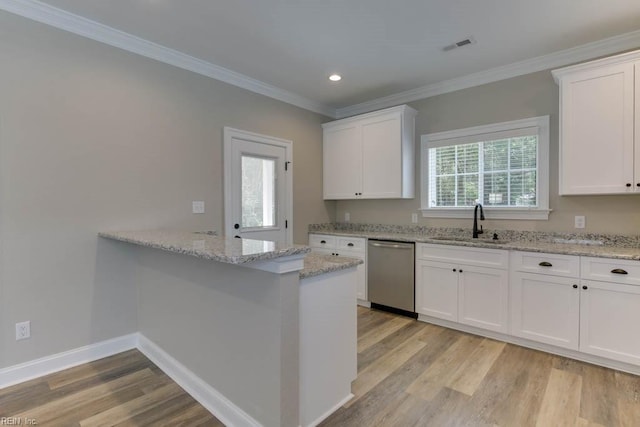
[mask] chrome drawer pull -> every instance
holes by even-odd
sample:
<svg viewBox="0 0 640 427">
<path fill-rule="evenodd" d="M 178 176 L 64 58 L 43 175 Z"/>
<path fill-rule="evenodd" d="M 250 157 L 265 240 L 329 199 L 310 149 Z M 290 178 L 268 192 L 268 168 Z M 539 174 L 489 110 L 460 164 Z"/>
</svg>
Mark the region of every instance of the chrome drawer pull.
<svg viewBox="0 0 640 427">
<path fill-rule="evenodd" d="M 627 275 L 628 273 L 628 272 L 622 269 L 617 268 L 612 270 L 611 269 L 611 273 L 616 274 Z"/>
<path fill-rule="evenodd" d="M 544 261 L 539 263 L 539 266 L 546 267 L 552 267 L 552 264 L 546 261 Z"/>
</svg>

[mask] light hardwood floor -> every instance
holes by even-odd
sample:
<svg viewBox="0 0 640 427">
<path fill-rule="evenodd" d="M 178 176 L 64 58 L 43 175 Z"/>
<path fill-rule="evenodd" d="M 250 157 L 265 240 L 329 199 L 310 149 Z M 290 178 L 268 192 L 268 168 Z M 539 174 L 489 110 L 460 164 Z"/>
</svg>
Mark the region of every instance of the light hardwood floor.
<svg viewBox="0 0 640 427">
<path fill-rule="evenodd" d="M 20 417 L 22 427 L 32 420 L 40 427 L 57 426 L 214 426 L 224 426 L 136 349 L 120 354 L 0 390 L 0 426 L 4 417 L 9 420 L 5 425 Z"/>
<path fill-rule="evenodd" d="M 640 377 L 424 323 L 382 312 L 358 307 L 358 376 L 352 387 L 355 397 L 321 424 L 325 426 L 539 426 L 640 426 Z"/>
<path fill-rule="evenodd" d="M 382 312 L 358 307 L 358 377 L 353 384 L 354 398 L 320 425 L 325 426 L 503 426 L 507 427 L 546 426 L 640 426 L 640 377 L 424 323 Z M 34 419 L 42 426 L 222 426 L 219 422 L 138 351 L 134 350 L 12 387 L 0 390 L 0 417 L 18 417 Z"/>
</svg>

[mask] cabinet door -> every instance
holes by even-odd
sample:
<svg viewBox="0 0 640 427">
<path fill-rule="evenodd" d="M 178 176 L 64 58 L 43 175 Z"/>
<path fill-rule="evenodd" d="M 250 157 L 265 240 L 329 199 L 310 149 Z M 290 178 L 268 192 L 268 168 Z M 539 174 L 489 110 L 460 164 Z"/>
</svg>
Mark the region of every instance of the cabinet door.
<svg viewBox="0 0 640 427">
<path fill-rule="evenodd" d="M 508 332 L 508 271 L 472 266 L 460 266 L 459 277 L 458 322 L 481 328 L 504 333 Z"/>
<path fill-rule="evenodd" d="M 362 154 L 361 129 L 359 125 L 351 124 L 352 125 L 324 129 L 323 144 L 323 185 L 324 199 L 355 199 L 362 191 Z"/>
<path fill-rule="evenodd" d="M 338 249 L 337 253 L 341 256 L 349 257 L 363 260 L 365 262 L 357 266 L 357 281 L 356 288 L 357 298 L 360 300 L 367 301 L 367 275 L 366 258 L 364 253 L 360 252 L 355 252 L 345 251 Z"/>
<path fill-rule="evenodd" d="M 512 273 L 510 287 L 510 303 L 511 334 L 520 337 L 561 347 L 577 350 L 579 333 L 579 308 L 580 292 L 578 288 L 578 279 L 527 273 L 517 273 Z"/>
<path fill-rule="evenodd" d="M 580 351 L 633 364 L 640 364 L 640 341 L 637 330 L 640 320 L 640 286 L 583 280 L 580 299 Z"/>
<path fill-rule="evenodd" d="M 560 194 L 609 194 L 631 192 L 635 191 L 633 163 L 634 153 L 634 65 L 630 63 L 596 68 L 564 76 L 561 82 L 561 111 Z"/>
<path fill-rule="evenodd" d="M 362 142 L 363 146 L 362 157 L 362 198 L 402 198 L 402 141 L 401 116 L 398 112 L 378 117 L 372 118 L 362 123 Z"/>
<path fill-rule="evenodd" d="M 458 278 L 457 267 L 452 264 L 440 263 L 418 260 L 416 263 L 416 299 L 415 304 L 416 312 L 422 314 L 455 322 L 458 318 Z"/>
</svg>

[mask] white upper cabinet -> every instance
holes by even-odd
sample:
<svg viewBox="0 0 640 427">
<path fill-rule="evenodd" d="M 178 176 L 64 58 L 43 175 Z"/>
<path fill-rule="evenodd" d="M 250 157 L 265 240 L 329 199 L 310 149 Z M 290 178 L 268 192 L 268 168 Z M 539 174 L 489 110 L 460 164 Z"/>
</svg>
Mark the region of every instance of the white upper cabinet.
<svg viewBox="0 0 640 427">
<path fill-rule="evenodd" d="M 640 193 L 640 52 L 633 52 L 553 71 L 553 75 L 560 86 L 560 116 L 559 191 L 561 195 Z"/>
<path fill-rule="evenodd" d="M 416 110 L 404 105 L 323 124 L 323 183 L 324 199 L 368 199 L 411 198 L 415 197 L 414 166 L 414 154 L 415 148 L 414 133 Z"/>
</svg>

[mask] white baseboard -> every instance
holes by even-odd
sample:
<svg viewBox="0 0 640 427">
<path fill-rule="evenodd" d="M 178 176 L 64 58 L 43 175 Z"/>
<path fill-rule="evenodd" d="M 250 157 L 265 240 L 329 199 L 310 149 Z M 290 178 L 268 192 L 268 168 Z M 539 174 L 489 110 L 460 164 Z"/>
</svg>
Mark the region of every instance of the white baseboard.
<svg viewBox="0 0 640 427">
<path fill-rule="evenodd" d="M 585 353 L 575 350 L 567 349 L 506 334 L 487 330 L 425 315 L 420 314 L 417 320 L 460 331 L 490 338 L 509 343 L 561 356 L 596 365 L 637 375 L 640 375 L 640 366 L 635 365 Z"/>
<path fill-rule="evenodd" d="M 317 426 L 341 407 L 349 401 L 355 396 L 351 393 L 348 395 L 338 403 L 332 408 L 315 420 L 308 425 L 307 427 L 315 427 Z"/>
<path fill-rule="evenodd" d="M 133 333 L 128 335 L 108 340 L 60 353 L 45 357 L 6 368 L 0 370 L 0 389 L 79 365 L 87 363 L 125 351 L 137 348 L 138 344 L 138 333 Z"/>
<path fill-rule="evenodd" d="M 143 354 L 160 368 L 165 373 L 203 406 L 219 419 L 223 423 L 228 426 L 247 427 L 257 427 L 262 425 L 230 401 L 208 384 L 154 343 L 142 335 L 139 335 L 138 348 Z"/>
</svg>

